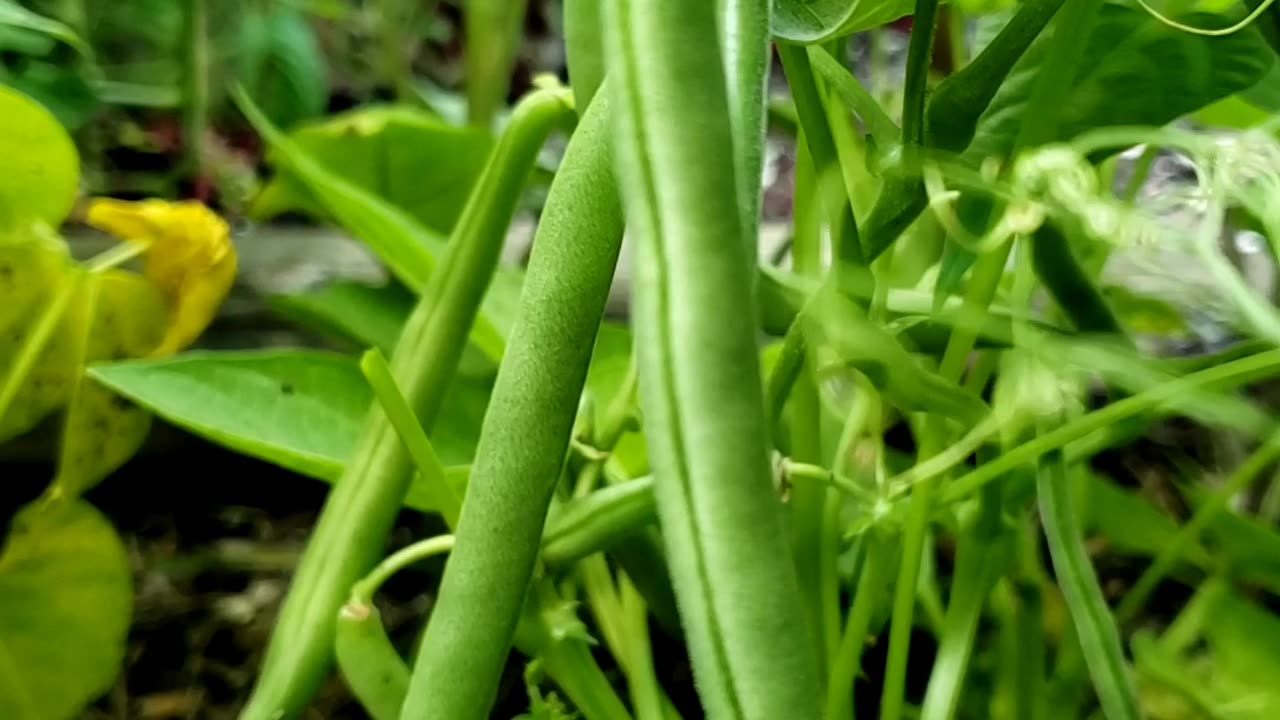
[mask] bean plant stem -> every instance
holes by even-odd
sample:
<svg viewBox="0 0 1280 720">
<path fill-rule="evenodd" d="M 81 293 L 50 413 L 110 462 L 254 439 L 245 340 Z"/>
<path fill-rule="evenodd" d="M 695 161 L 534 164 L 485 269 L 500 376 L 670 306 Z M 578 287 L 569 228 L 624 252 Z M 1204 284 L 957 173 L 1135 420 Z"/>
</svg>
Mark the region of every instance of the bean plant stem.
<svg viewBox="0 0 1280 720">
<path fill-rule="evenodd" d="M 956 502 L 1022 464 L 1034 461 L 1042 455 L 1059 448 L 1067 448 L 1067 455 L 1071 455 L 1069 444 L 1133 416 L 1156 409 L 1185 393 L 1211 388 L 1235 387 L 1270 376 L 1280 368 L 1280 350 L 1271 350 L 1196 372 L 1157 386 L 1071 420 L 1016 447 L 988 463 L 983 464 L 956 479 L 944 491 L 941 498 L 944 503 Z"/>
<path fill-rule="evenodd" d="M 1273 435 L 1240 466 L 1221 487 L 1216 489 L 1208 498 L 1199 505 L 1189 521 L 1182 527 L 1172 540 L 1164 544 L 1150 565 L 1142 574 L 1121 602 L 1116 611 L 1117 621 L 1123 625 L 1132 622 L 1158 584 L 1183 555 L 1198 542 L 1205 528 L 1227 509 L 1231 500 L 1246 489 L 1269 467 L 1280 457 L 1280 432 Z"/>
<path fill-rule="evenodd" d="M 187 0 L 184 22 L 184 46 L 186 53 L 182 63 L 184 84 L 183 123 L 183 145 L 185 153 L 186 170 L 196 176 L 202 173 L 205 136 L 207 131 L 210 97 L 210 43 L 208 35 L 208 11 L 205 0 Z"/>
<path fill-rule="evenodd" d="M 466 60 L 467 70 L 466 91 L 468 103 L 468 121 L 471 125 L 489 129 L 505 104 L 527 9 L 527 0 L 468 0 L 465 6 Z"/>
</svg>

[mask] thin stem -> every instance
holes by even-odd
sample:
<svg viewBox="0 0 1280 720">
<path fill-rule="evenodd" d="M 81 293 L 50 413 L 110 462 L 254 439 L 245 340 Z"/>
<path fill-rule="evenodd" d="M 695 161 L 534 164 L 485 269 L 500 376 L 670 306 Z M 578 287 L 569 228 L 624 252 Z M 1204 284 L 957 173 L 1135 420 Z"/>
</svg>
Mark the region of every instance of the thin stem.
<svg viewBox="0 0 1280 720">
<path fill-rule="evenodd" d="M 203 170 L 204 146 L 208 120 L 210 95 L 209 81 L 210 65 L 210 51 L 208 33 L 208 15 L 206 0 L 187 0 L 183 46 L 187 49 L 182 63 L 184 72 L 183 133 L 185 156 L 188 171 L 197 177 Z"/>
<path fill-rule="evenodd" d="M 411 456 L 432 498 L 432 503 L 440 513 L 450 529 L 456 528 L 461 502 L 448 482 L 444 468 L 432 444 L 398 386 L 386 361 L 378 349 L 369 349 L 362 357 L 360 367 L 384 412 Z"/>
<path fill-rule="evenodd" d="M 4 386 L 0 386 L 0 418 L 6 418 L 11 404 L 52 336 L 57 329 L 72 300 L 79 292 L 84 281 L 81 276 L 73 275 L 69 281 L 63 282 L 50 300 L 44 305 L 32 330 L 20 347 L 7 370 Z"/>
<path fill-rule="evenodd" d="M 903 157 L 906 168 L 918 168 L 925 135 L 925 106 L 928 79 L 934 42 L 939 0 L 916 0 L 908 51 L 904 91 L 902 127 Z"/>
<path fill-rule="evenodd" d="M 861 669 L 861 658 L 882 581 L 881 576 L 882 548 L 878 548 L 869 534 L 864 542 L 863 557 L 853 598 L 853 602 L 835 660 L 832 664 L 827 688 L 826 715 L 827 720 L 845 720 L 853 717 L 854 686 Z"/>
<path fill-rule="evenodd" d="M 1076 509 L 1066 462 L 1058 451 L 1043 457 L 1037 476 L 1037 495 L 1044 532 L 1055 572 L 1076 629 L 1076 634 L 1106 717 L 1116 720 L 1136 720 L 1141 717 L 1136 690 L 1126 663 L 1118 630 L 1110 612 L 1083 542 L 1083 532 Z"/>
<path fill-rule="evenodd" d="M 668 720 L 674 713 L 656 677 L 649 633 L 647 608 L 644 600 L 626 575 L 620 575 L 617 580 L 619 602 L 628 640 L 626 669 L 630 694 L 635 711 L 636 720 Z"/>
<path fill-rule="evenodd" d="M 368 605 L 380 587 L 395 574 L 407 567 L 425 559 L 450 552 L 455 546 L 455 537 L 451 535 L 441 535 L 417 542 L 405 547 L 389 556 L 382 561 L 361 580 L 353 585 L 351 590 L 350 603 Z"/>
<path fill-rule="evenodd" d="M 1132 622 L 1158 584 L 1185 553 L 1196 544 L 1205 528 L 1227 509 L 1231 500 L 1246 489 L 1269 467 L 1280 457 L 1280 434 L 1274 434 L 1240 466 L 1223 485 L 1199 505 L 1192 517 L 1179 531 L 1173 539 L 1163 545 L 1149 567 L 1145 570 L 1117 608 L 1116 613 L 1117 621 L 1123 625 Z"/>
<path fill-rule="evenodd" d="M 1280 350 L 1271 350 L 1190 374 L 1121 400 L 1071 420 L 1020 445 L 990 462 L 982 465 L 956 479 L 943 491 L 941 499 L 944 503 L 956 502 L 1008 472 L 1043 455 L 1138 414 L 1156 409 L 1177 399 L 1181 394 L 1217 387 L 1225 389 L 1270 376 L 1280 368 Z"/>
</svg>

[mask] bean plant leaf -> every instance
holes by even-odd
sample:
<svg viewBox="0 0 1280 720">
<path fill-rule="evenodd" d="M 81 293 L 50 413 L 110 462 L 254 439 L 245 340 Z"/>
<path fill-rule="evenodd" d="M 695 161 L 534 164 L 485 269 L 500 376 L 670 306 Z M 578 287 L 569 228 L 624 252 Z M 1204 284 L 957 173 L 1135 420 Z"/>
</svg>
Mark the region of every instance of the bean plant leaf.
<svg viewBox="0 0 1280 720">
<path fill-rule="evenodd" d="M 1169 27 L 1142 10 L 1109 3 L 1102 7 L 1095 27 L 1079 53 L 1080 65 L 1074 87 L 1063 98 L 1058 139 L 1068 139 L 1090 129 L 1112 125 L 1160 126 L 1258 83 L 1275 64 L 1275 56 L 1258 31 L 1251 27 L 1223 37 L 1204 37 Z M 1031 96 L 1040 65 L 1046 57 L 1052 32 L 1043 33 L 1017 64 L 981 118 L 967 154 L 977 159 L 1005 155 L 1011 148 Z M 1195 14 L 1180 18 L 1186 24 L 1206 27 L 1214 16 Z"/>
<path fill-rule="evenodd" d="M 374 347 L 388 355 L 393 351 L 405 321 L 412 310 L 415 299 L 411 293 L 396 284 L 376 287 L 353 281 L 332 283 L 315 290 L 271 296 L 268 300 L 270 307 L 277 313 L 304 327 L 353 343 L 362 348 Z"/>
<path fill-rule="evenodd" d="M 405 106 L 378 106 L 356 110 L 301 127 L 288 135 L 294 144 L 329 171 L 400 208 L 425 227 L 438 233 L 448 233 L 455 223 L 485 163 L 492 145 L 492 136 L 481 129 L 452 126 L 426 112 Z M 286 212 L 302 212 L 325 219 L 328 209 L 288 163 L 280 163 L 278 151 L 268 158 L 278 165 L 277 173 L 254 200 L 249 214 L 259 219 L 268 219 Z"/>
<path fill-rule="evenodd" d="M 439 234 L 420 224 L 405 211 L 329 169 L 272 124 L 243 92 L 236 92 L 235 97 L 245 115 L 295 177 L 304 182 L 335 222 L 368 246 L 400 281 L 416 293 L 424 288 L 444 249 L 445 239 Z M 513 271 L 497 272 L 471 332 L 470 341 L 492 360 L 500 360 L 513 317 L 523 274 Z"/>
<path fill-rule="evenodd" d="M 274 122 L 286 127 L 322 115 L 328 100 L 327 64 L 320 50 L 314 33 L 300 9 L 287 3 L 252 4 L 244 12 L 237 45 L 238 78 Z"/>
<path fill-rule="evenodd" d="M 914 8 L 914 0 L 780 0 L 775 4 L 771 25 L 772 33 L 778 38 L 792 43 L 815 44 L 881 26 L 911 14 Z"/>
<path fill-rule="evenodd" d="M 0 27 L 28 30 L 50 37 L 66 44 L 82 54 L 88 54 L 88 45 L 70 27 L 63 23 L 36 13 L 11 0 L 0 0 Z"/>
<path fill-rule="evenodd" d="M 341 355 L 316 351 L 285 349 L 266 351 L 230 352 L 194 352 L 171 358 L 130 361 L 92 366 L 88 372 L 96 380 L 170 422 L 225 447 L 318 479 L 336 480 L 354 449 L 373 397 L 354 359 Z M 453 465 L 470 462 L 487 399 L 488 385 L 478 380 L 460 378 L 448 395 L 432 441 L 444 464 Z"/>
<path fill-rule="evenodd" d="M 4 172 L 0 173 L 0 225 L 24 229 L 30 221 L 39 220 L 56 227 L 67 217 L 75 201 L 79 180 L 79 158 L 71 139 L 52 114 L 38 103 L 11 88 L 0 86 L 0 117 L 4 117 L 4 132 L 0 132 L 0 157 L 4 158 Z"/>
<path fill-rule="evenodd" d="M 0 237 L 0 441 L 8 440 L 29 430 L 68 400 L 74 387 L 76 372 L 73 353 L 68 350 L 75 345 L 74 335 L 63 319 L 76 294 L 76 273 L 65 245 L 50 232 L 34 230 Z"/>
<path fill-rule="evenodd" d="M 0 716 L 10 720 L 57 720 L 78 717 L 84 706 L 109 689 L 123 661 L 133 597 L 130 571 L 124 546 L 106 519 L 85 502 L 52 501 L 25 507 L 15 518 L 0 559 Z"/>
<path fill-rule="evenodd" d="M 75 330 L 77 351 L 71 358 L 72 367 L 79 369 L 94 361 L 147 356 L 158 346 L 165 332 L 167 309 L 159 291 L 146 277 L 118 270 L 89 274 L 82 286 L 81 299 L 72 309 L 65 323 Z M 82 372 L 77 372 L 66 411 L 55 485 L 63 494 L 77 495 L 91 487 L 132 457 L 142 445 L 150 428 L 151 416 L 143 409 L 110 392 Z"/>
</svg>

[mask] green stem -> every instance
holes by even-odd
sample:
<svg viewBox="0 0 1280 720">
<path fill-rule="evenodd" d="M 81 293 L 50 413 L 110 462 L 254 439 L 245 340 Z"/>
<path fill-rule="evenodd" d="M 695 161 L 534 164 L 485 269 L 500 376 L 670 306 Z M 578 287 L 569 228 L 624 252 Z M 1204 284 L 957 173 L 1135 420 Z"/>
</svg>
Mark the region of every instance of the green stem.
<svg viewBox="0 0 1280 720">
<path fill-rule="evenodd" d="M 1037 477 L 1037 492 L 1044 532 L 1055 572 L 1076 629 L 1076 634 L 1106 718 L 1114 720 L 1138 720 L 1141 716 L 1135 687 L 1125 660 L 1119 632 L 1107 606 L 1083 542 L 1083 532 L 1074 503 L 1073 491 L 1065 461 L 1058 451 L 1043 457 Z"/>
<path fill-rule="evenodd" d="M 351 591 L 351 602 L 365 604 L 371 603 L 374 595 L 381 586 L 394 575 L 405 568 L 422 560 L 452 551 L 456 543 L 456 538 L 452 535 L 442 535 L 414 543 L 394 553 L 383 560 L 361 580 L 353 585 Z"/>
<path fill-rule="evenodd" d="M 864 551 L 853 599 L 835 660 L 832 664 L 827 689 L 825 719 L 830 720 L 845 720 L 853 717 L 854 687 L 861 670 L 861 658 L 883 580 L 881 574 L 883 548 L 868 535 L 864 543 Z"/>
<path fill-rule="evenodd" d="M 1179 531 L 1173 539 L 1162 545 L 1160 551 L 1123 599 L 1116 611 L 1117 621 L 1124 626 L 1132 622 L 1158 584 L 1186 552 L 1198 543 L 1202 533 L 1222 512 L 1226 511 L 1231 500 L 1246 489 L 1269 467 L 1280 457 L 1280 433 L 1272 436 L 1239 467 L 1221 487 L 1216 489 L 1208 499 L 1200 504 L 1191 518 Z"/>
<path fill-rule="evenodd" d="M 184 70 L 183 135 L 187 171 L 194 176 L 200 175 L 203 167 L 204 145 L 208 122 L 210 95 L 209 79 L 210 71 L 210 49 L 206 0 L 187 0 L 184 30 L 184 45 L 186 52 L 182 65 Z"/>
<path fill-rule="evenodd" d="M 468 120 L 471 125 L 489 129 L 506 102 L 525 19 L 527 0 L 467 0 L 465 8 L 466 58 L 466 88 L 468 104 Z"/>
<path fill-rule="evenodd" d="M 656 677 L 649 632 L 647 608 L 643 598 L 624 574 L 618 580 L 618 588 L 623 617 L 627 628 L 628 642 L 627 676 L 630 694 L 635 711 L 636 720 L 667 720 L 677 716 L 673 709 L 669 711 L 670 702 L 666 697 Z"/>
<path fill-rule="evenodd" d="M 1014 711 L 1012 716 L 1021 720 L 1042 720 L 1045 716 L 1044 707 L 1045 641 L 1043 627 L 1043 605 L 1042 594 L 1038 583 L 1031 579 L 1022 579 L 1014 582 L 1012 594 L 1014 603 L 1012 627 L 1005 630 L 1014 633 L 1015 658 L 1013 664 L 1014 685 L 1013 700 Z"/>
<path fill-rule="evenodd" d="M 1234 387 L 1270 376 L 1280 367 L 1280 350 L 1272 350 L 1199 371 L 1168 382 L 1073 419 L 1020 445 L 990 462 L 982 465 L 956 479 L 943 492 L 941 500 L 949 504 L 955 502 L 1005 474 L 1054 450 L 1066 448 L 1071 456 L 1068 444 L 1136 415 L 1156 409 L 1177 399 L 1181 394 L 1205 389 Z"/>
<path fill-rule="evenodd" d="M 916 0 L 909 43 L 904 89 L 902 132 L 904 165 L 913 170 L 919 167 L 925 136 L 925 108 L 927 85 L 936 30 L 939 0 Z"/>
<path fill-rule="evenodd" d="M 379 350 L 375 348 L 368 351 L 362 356 L 360 366 L 382 409 L 412 458 L 434 504 L 450 529 L 456 528 L 461 502 L 447 481 L 445 470 L 429 439 L 397 385 L 390 368 Z"/>
</svg>

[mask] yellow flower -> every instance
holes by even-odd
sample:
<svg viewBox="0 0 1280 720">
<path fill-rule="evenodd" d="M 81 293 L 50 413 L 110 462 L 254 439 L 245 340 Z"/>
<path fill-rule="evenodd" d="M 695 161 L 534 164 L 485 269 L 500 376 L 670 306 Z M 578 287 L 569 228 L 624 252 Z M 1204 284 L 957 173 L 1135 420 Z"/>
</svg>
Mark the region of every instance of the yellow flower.
<svg viewBox="0 0 1280 720">
<path fill-rule="evenodd" d="M 151 355 L 157 357 L 170 355 L 190 345 L 212 321 L 231 287 L 237 270 L 237 258 L 227 222 L 198 201 L 172 202 L 157 200 L 132 202 L 109 199 L 93 199 L 87 208 L 86 221 L 91 225 L 127 241 L 143 243 L 148 247 L 144 273 L 160 290 L 169 308 L 168 322 L 164 336 Z"/>
</svg>

